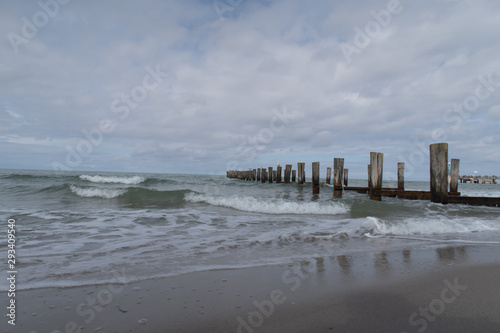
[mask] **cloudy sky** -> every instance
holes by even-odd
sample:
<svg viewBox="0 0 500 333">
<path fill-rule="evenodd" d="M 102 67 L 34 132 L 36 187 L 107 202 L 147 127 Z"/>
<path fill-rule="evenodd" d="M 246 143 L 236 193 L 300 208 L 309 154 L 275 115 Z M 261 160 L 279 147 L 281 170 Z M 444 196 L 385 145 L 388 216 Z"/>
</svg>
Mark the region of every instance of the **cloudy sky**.
<svg viewBox="0 0 500 333">
<path fill-rule="evenodd" d="M 0 0 L 0 168 L 222 174 L 229 168 L 248 168 L 290 163 L 320 161 L 322 170 L 331 165 L 334 157 L 343 157 L 352 177 L 365 178 L 370 151 L 384 152 L 385 174 L 395 174 L 397 161 L 405 162 L 409 178 L 425 180 L 428 176 L 428 145 L 434 142 L 449 142 L 449 158 L 461 158 L 461 173 L 500 174 L 500 2 L 493 0 L 400 0 L 381 1 L 313 0 L 279 0 L 93 1 L 71 0 L 12 1 Z"/>
</svg>

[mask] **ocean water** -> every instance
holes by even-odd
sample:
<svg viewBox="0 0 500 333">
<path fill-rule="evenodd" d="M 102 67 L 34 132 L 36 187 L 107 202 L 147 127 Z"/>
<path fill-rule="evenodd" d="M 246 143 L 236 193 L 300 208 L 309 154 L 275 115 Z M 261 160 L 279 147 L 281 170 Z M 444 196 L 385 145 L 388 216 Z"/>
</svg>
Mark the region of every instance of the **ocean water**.
<svg viewBox="0 0 500 333">
<path fill-rule="evenodd" d="M 228 179 L 224 176 L 128 173 L 78 172 L 56 173 L 48 171 L 0 170 L 0 219 L 6 226 L 8 219 L 16 219 L 16 248 L 17 288 L 61 287 L 114 282 L 117 270 L 128 281 L 175 275 L 202 270 L 247 267 L 288 262 L 316 257 L 346 255 L 355 253 L 434 248 L 452 245 L 480 244 L 500 248 L 500 208 L 434 204 L 428 201 L 415 201 L 384 197 L 382 202 L 370 201 L 366 195 L 346 190 L 342 199 L 333 199 L 333 189 L 326 184 L 319 195 L 313 195 L 311 185 L 273 184 Z M 500 196 L 500 185 L 482 184 L 458 184 L 463 196 Z M 428 190 L 428 182 L 406 182 L 407 189 Z M 350 186 L 365 186 L 367 180 L 350 180 Z M 1 279 L 0 290 L 7 290 L 7 281 Z M 6 250 L 7 232 L 0 243 Z M 383 187 L 395 187 L 395 183 L 387 182 Z"/>
</svg>

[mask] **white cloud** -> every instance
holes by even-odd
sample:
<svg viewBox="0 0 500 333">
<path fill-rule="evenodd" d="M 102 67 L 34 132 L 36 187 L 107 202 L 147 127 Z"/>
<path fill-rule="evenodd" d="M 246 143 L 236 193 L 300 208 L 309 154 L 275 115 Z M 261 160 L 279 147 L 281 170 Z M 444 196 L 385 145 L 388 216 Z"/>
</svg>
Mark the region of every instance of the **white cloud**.
<svg viewBox="0 0 500 333">
<path fill-rule="evenodd" d="M 65 161 L 67 145 L 75 145 L 86 137 L 81 132 L 96 130 L 103 119 L 111 119 L 116 129 L 103 135 L 102 144 L 94 147 L 92 155 L 83 159 L 80 168 L 159 170 L 166 164 L 170 172 L 224 172 L 228 161 L 244 142 L 270 126 L 273 110 L 285 106 L 299 115 L 265 145 L 265 152 L 292 156 L 323 154 L 331 148 L 333 154 L 350 154 L 357 160 L 362 159 L 360 147 L 378 151 L 384 147 L 404 157 L 419 149 L 414 140 L 431 143 L 433 130 L 442 129 L 454 146 L 454 151 L 467 157 L 482 160 L 481 154 L 492 155 L 499 143 L 497 134 L 499 121 L 495 106 L 500 105 L 500 86 L 461 121 L 459 130 L 443 115 L 451 108 L 475 92 L 479 76 L 497 72 L 500 47 L 495 33 L 500 27 L 500 4 L 491 0 L 469 1 L 402 2 L 403 9 L 347 63 L 339 44 L 354 41 L 357 26 L 362 29 L 374 18 L 370 12 L 385 10 L 388 1 L 316 1 L 312 4 L 296 0 L 246 1 L 220 20 L 210 2 L 158 1 L 146 4 L 114 1 L 87 4 L 72 2 L 60 8 L 60 12 L 15 54 L 6 38 L 0 48 L 0 102 L 6 111 L 0 115 L 2 135 L 19 148 L 16 154 L 8 153 L 18 167 L 51 168 L 52 161 Z M 112 109 L 112 102 L 143 83 L 147 66 L 157 67 L 170 74 L 122 119 Z M 0 14 L 0 30 L 4 36 L 10 32 L 21 33 L 23 15 L 28 17 L 40 9 L 38 5 L 10 3 Z M 49 143 L 56 146 L 30 160 L 31 147 Z M 473 156 L 465 148 L 470 140 L 481 142 Z M 251 161 L 241 161 L 241 168 L 254 167 Z M 495 169 L 494 163 L 485 159 L 488 168 Z"/>
</svg>

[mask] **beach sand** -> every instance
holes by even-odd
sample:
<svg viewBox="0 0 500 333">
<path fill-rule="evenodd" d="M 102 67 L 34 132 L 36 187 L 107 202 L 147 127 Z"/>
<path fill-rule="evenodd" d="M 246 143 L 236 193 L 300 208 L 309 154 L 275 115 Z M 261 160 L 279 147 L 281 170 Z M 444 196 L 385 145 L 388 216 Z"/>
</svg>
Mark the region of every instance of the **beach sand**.
<svg viewBox="0 0 500 333">
<path fill-rule="evenodd" d="M 183 275 L 121 284 L 117 283 L 69 288 L 48 288 L 19 291 L 16 297 L 17 310 L 16 327 L 8 325 L 5 317 L 1 332 L 140 332 L 237 332 L 241 333 L 262 332 L 455 332 L 500 332 L 500 254 L 497 247 L 479 246 L 448 247 L 358 254 L 315 258 L 283 265 L 195 272 Z M 131 272 L 115 273 L 117 282 Z M 111 276 L 111 271 L 102 273 Z"/>
</svg>

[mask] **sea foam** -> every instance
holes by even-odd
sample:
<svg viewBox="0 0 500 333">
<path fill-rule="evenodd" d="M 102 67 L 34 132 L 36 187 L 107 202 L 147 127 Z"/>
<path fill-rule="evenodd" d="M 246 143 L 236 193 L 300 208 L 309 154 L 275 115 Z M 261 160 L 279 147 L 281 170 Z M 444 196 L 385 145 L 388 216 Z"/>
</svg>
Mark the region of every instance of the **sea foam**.
<svg viewBox="0 0 500 333">
<path fill-rule="evenodd" d="M 390 222 L 374 217 L 367 217 L 361 220 L 359 224 L 354 227 L 349 233 L 354 234 L 358 234 L 399 236 L 422 235 L 444 234 L 467 233 L 471 233 L 485 231 L 496 231 L 500 230 L 500 225 L 495 221 L 479 220 L 472 218 L 463 218 L 450 219 L 442 217 L 428 218 L 413 217 L 404 219 L 397 222 Z"/>
<path fill-rule="evenodd" d="M 77 195 L 81 197 L 96 197 L 105 198 L 109 199 L 117 197 L 125 193 L 126 191 L 127 190 L 119 189 L 104 189 L 92 187 L 84 188 L 73 185 L 71 185 L 70 190 Z"/>
<path fill-rule="evenodd" d="M 84 174 L 79 176 L 80 179 L 85 180 L 96 183 L 118 183 L 130 185 L 135 185 L 143 182 L 147 179 L 146 178 L 138 176 L 125 177 L 107 176 L 103 176 L 97 175 L 93 176 L 87 175 Z"/>
<path fill-rule="evenodd" d="M 266 201 L 252 197 L 240 196 L 229 197 L 208 195 L 204 194 L 188 193 L 185 197 L 186 201 L 193 202 L 204 202 L 211 205 L 231 208 L 243 211 L 270 214 L 304 214 L 327 215 L 332 215 L 343 214 L 349 212 L 349 207 L 343 203 L 321 202 L 293 202 L 280 199 L 275 199 Z"/>
</svg>

